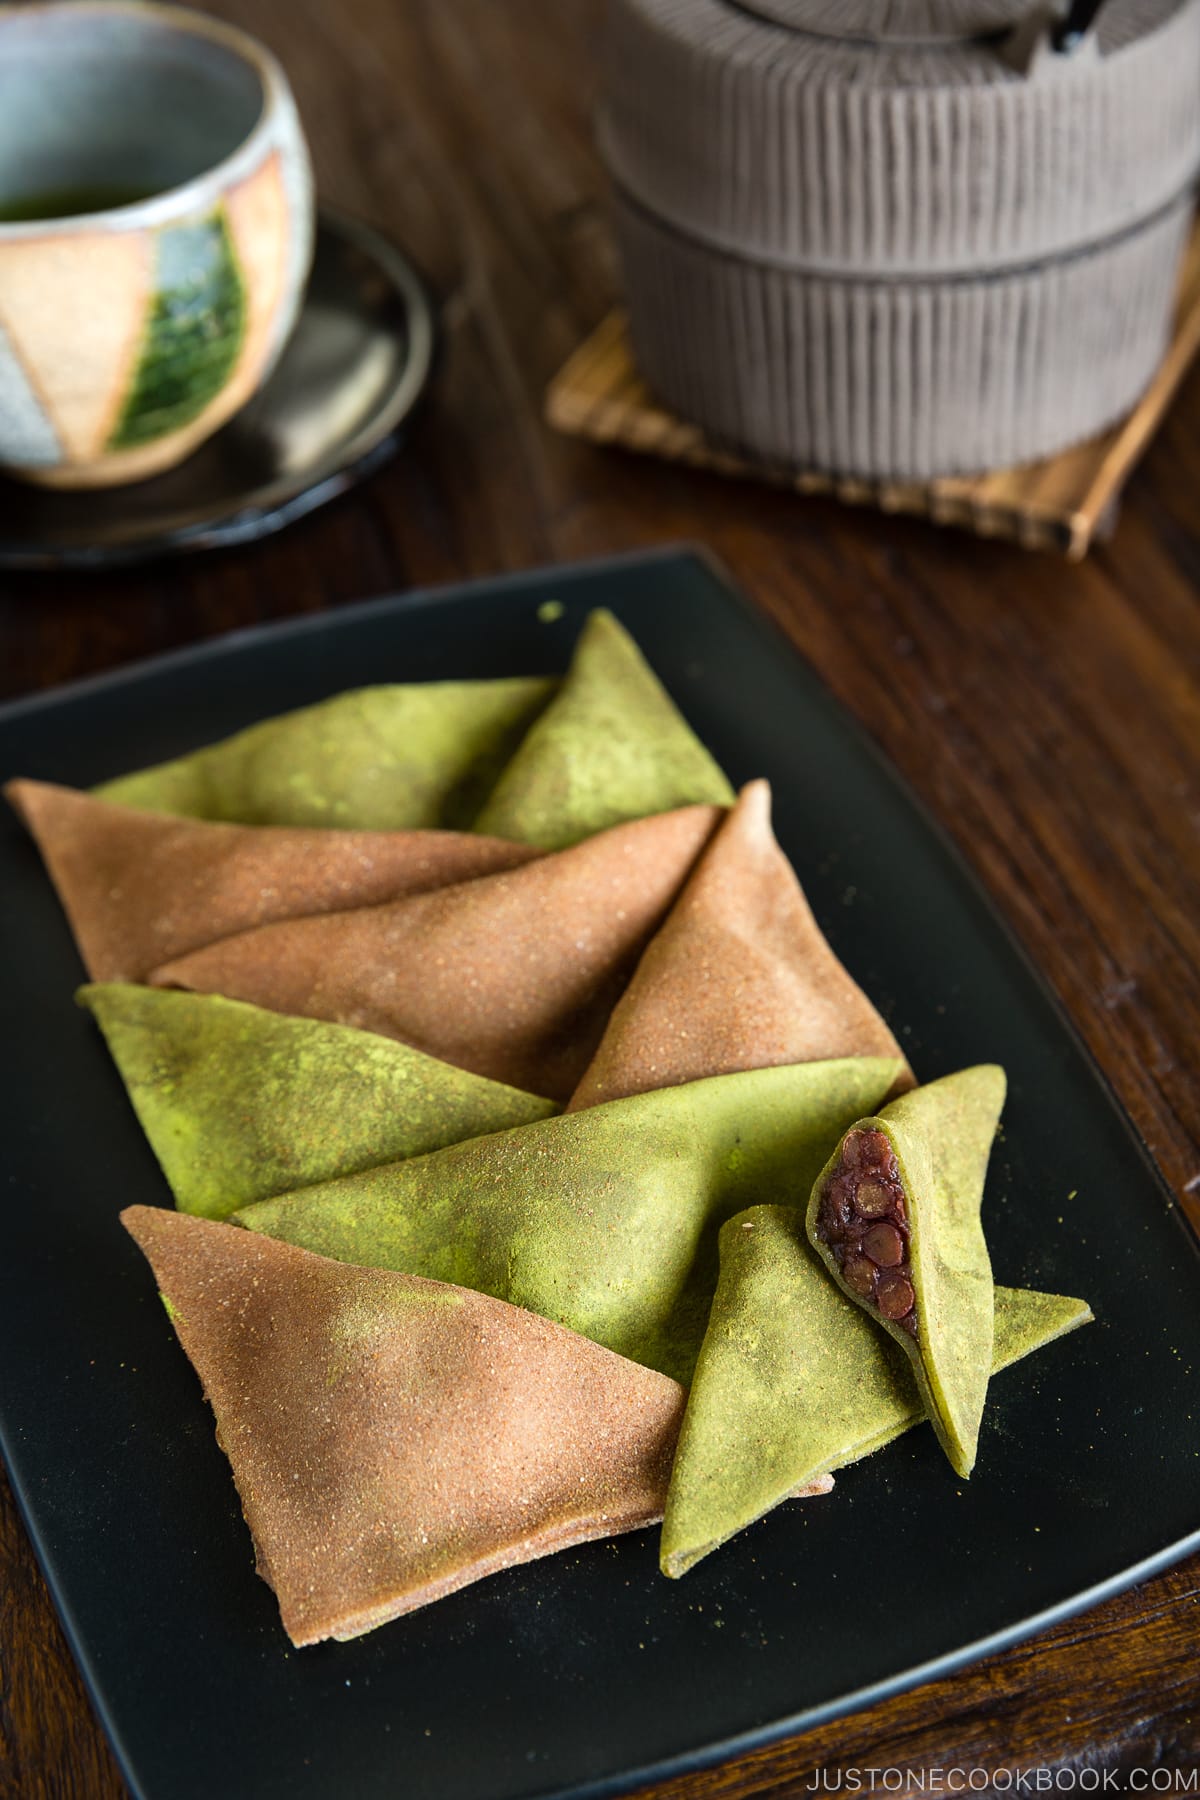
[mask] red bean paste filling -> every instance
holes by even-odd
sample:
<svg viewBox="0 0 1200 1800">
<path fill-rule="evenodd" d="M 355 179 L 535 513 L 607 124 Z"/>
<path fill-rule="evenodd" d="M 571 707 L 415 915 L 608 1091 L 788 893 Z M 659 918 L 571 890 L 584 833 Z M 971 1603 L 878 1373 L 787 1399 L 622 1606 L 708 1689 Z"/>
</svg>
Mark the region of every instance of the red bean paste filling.
<svg viewBox="0 0 1200 1800">
<path fill-rule="evenodd" d="M 852 1130 L 843 1141 L 840 1157 L 823 1188 L 818 1213 L 818 1229 L 835 1260 L 844 1282 L 885 1320 L 896 1323 L 916 1337 L 915 1292 L 909 1255 L 910 1223 L 898 1165 L 886 1133 L 876 1130 Z"/>
</svg>

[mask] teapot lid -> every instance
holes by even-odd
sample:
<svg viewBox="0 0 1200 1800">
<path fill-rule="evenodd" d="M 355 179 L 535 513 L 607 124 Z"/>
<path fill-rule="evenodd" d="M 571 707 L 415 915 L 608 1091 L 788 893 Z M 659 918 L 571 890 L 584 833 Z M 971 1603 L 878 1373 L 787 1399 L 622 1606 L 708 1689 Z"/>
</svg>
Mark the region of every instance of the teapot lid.
<svg viewBox="0 0 1200 1800">
<path fill-rule="evenodd" d="M 1174 207 L 1195 183 L 1200 165 L 1200 0 L 1106 0 L 1086 52 L 1035 55 L 1026 66 L 1011 51 L 1015 17 L 1044 28 L 1053 15 L 1050 0 L 609 0 L 608 72 L 599 120 L 602 153 L 617 187 L 644 211 L 720 255 L 833 278 L 918 279 L 1021 268 L 1093 246 Z M 952 12 L 960 23 L 1001 20 L 1000 36 L 923 42 L 834 38 L 829 27 L 945 22 Z"/>
<path fill-rule="evenodd" d="M 1036 0 L 737 0 L 740 8 L 771 22 L 808 33 L 846 41 L 930 43 L 959 42 L 1009 30 L 1032 10 Z"/>
</svg>

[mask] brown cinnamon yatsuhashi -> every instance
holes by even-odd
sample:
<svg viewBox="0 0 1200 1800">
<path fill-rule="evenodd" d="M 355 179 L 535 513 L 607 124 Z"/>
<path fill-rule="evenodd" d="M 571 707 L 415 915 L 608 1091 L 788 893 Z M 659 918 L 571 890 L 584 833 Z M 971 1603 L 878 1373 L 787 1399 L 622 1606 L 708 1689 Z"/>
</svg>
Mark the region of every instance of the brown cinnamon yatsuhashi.
<svg viewBox="0 0 1200 1800">
<path fill-rule="evenodd" d="M 223 1224 L 138 1205 L 121 1218 L 148 1259 L 177 1334 L 204 1384 L 253 1539 L 259 1571 L 276 1592 L 285 1629 L 297 1646 L 359 1634 L 490 1573 L 584 1541 L 643 1527 L 660 1518 L 684 1399 L 680 1386 L 529 1312 L 477 1293 L 401 1274 L 349 1267 Z"/>
<path fill-rule="evenodd" d="M 934 1429 L 955 1471 L 964 1478 L 971 1474 L 993 1356 L 994 1300 L 992 1273 L 981 1221 L 985 1176 L 1007 1086 L 1002 1068 L 980 1064 L 906 1093 L 872 1117 L 865 1117 L 847 1132 L 814 1185 L 807 1215 L 809 1240 L 845 1293 L 881 1324 L 905 1350 Z"/>
<path fill-rule="evenodd" d="M 37 842 L 70 923 L 84 964 L 93 981 L 142 981 L 155 967 L 230 935 L 269 922 L 374 904 L 524 864 L 539 853 L 527 846 L 463 832 L 424 830 L 390 832 L 216 823 L 139 810 L 58 785 L 15 779 L 2 790 Z"/>
<path fill-rule="evenodd" d="M 264 926 L 162 966 L 152 976 L 153 983 L 221 994 L 282 1012 L 348 1024 L 390 1036 L 472 1072 L 558 1101 L 574 1090 L 642 950 L 675 899 L 722 814 L 713 806 L 692 806 L 612 828 L 570 848 L 505 871 L 393 903 Z"/>
<path fill-rule="evenodd" d="M 771 828 L 769 783 L 760 779 L 747 785 L 715 834 L 659 932 L 652 939 L 567 1110 L 574 1110 L 652 1089 L 743 1070 L 852 1056 L 900 1057 L 902 1053 L 890 1029 L 831 949 Z M 905 1064 L 896 1091 L 913 1085 Z"/>
</svg>

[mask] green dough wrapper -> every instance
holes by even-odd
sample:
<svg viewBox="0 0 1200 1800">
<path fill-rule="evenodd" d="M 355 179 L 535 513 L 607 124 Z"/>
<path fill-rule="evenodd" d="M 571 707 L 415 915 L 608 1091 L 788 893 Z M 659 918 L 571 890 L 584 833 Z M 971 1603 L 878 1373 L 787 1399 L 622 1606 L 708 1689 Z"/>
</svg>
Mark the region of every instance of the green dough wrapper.
<svg viewBox="0 0 1200 1800">
<path fill-rule="evenodd" d="M 428 830 L 385 832 L 214 823 L 142 811 L 53 784 L 16 779 L 3 791 L 37 842 L 66 913 L 87 971 L 94 981 L 141 981 L 156 967 L 220 939 L 264 923 L 376 904 L 521 865 L 539 854 L 531 848 L 470 833 Z"/>
<path fill-rule="evenodd" d="M 730 806 L 735 794 L 723 773 L 692 731 L 627 632 L 608 611 L 599 610 L 589 614 L 561 689 L 525 737 L 474 824 L 478 832 L 525 841 L 547 849 L 560 849 L 618 823 L 696 803 Z"/>
<path fill-rule="evenodd" d="M 162 966 L 151 974 L 153 983 L 214 992 L 286 1013 L 329 1020 L 378 1032 L 495 1081 L 564 1102 L 572 1092 L 648 939 L 663 919 L 720 818 L 717 808 L 696 806 L 617 827 L 560 853 L 538 856 L 524 866 L 388 904 L 263 926 Z"/>
<path fill-rule="evenodd" d="M 99 1023 L 138 1117 L 182 1211 L 218 1219 L 253 1201 L 433 1150 L 463 1139 L 546 1118 L 558 1110 L 549 1101 L 482 1079 L 399 1044 L 352 1028 L 284 1016 L 235 1001 L 123 984 L 83 987 L 77 997 Z"/>
<path fill-rule="evenodd" d="M 678 1386 L 534 1315 L 484 1296 L 398 1274 L 347 1267 L 225 1225 L 154 1208 L 132 1207 L 121 1218 L 150 1263 L 173 1325 L 210 1402 L 254 1544 L 257 1568 L 276 1593 L 285 1630 L 297 1646 L 353 1637 L 492 1573 L 576 1544 L 645 1526 L 659 1518 L 684 1397 Z"/>
<path fill-rule="evenodd" d="M 815 1185 L 808 1210 L 809 1239 L 842 1289 L 899 1343 L 908 1356 L 936 1433 L 956 1473 L 970 1477 L 993 1358 L 994 1309 L 991 1268 L 981 1222 L 981 1206 L 988 1161 L 1005 1095 L 1005 1072 L 995 1065 L 979 1065 L 901 1095 L 876 1117 L 863 1119 L 848 1136 L 850 1148 L 862 1142 L 861 1134 L 880 1134 L 890 1147 L 903 1191 L 910 1234 L 906 1248 L 908 1299 L 916 1298 L 909 1321 L 883 1317 L 871 1300 L 862 1298 L 847 1279 L 835 1250 L 825 1242 L 820 1222 L 824 1187 L 842 1169 L 846 1142 L 839 1146 Z"/>
<path fill-rule="evenodd" d="M 815 1478 L 867 1456 L 928 1416 L 903 1352 L 827 1276 L 806 1240 L 802 1210 L 759 1205 L 730 1220 L 720 1232 L 720 1280 L 695 1373 L 672 1475 L 663 1529 L 661 1561 L 664 1573 L 675 1577 Z M 996 1286 L 993 1374 L 1092 1318 L 1083 1300 Z"/>
<path fill-rule="evenodd" d="M 898 1073 L 897 1059 L 856 1059 L 742 1073 L 654 1092 L 475 1140 L 249 1207 L 235 1215 L 237 1223 L 344 1261 L 403 1270 L 475 1288 L 539 1312 L 621 1354 L 687 1382 L 702 1338 L 718 1271 L 717 1231 L 721 1221 L 758 1199 L 797 1205 L 864 1095 L 886 1094 Z"/>
<path fill-rule="evenodd" d="M 746 786 L 704 853 L 674 907 L 644 953 L 630 985 L 615 1008 L 597 1053 L 569 1104 L 569 1111 L 656 1088 L 741 1070 L 858 1055 L 903 1057 L 892 1032 L 831 950 L 772 831 L 770 784 L 760 779 Z M 900 1084 L 913 1085 L 905 1067 Z"/>
<path fill-rule="evenodd" d="M 500 773 L 555 690 L 556 682 L 538 677 L 501 680 L 402 684 L 362 688 L 262 722 L 189 755 L 103 783 L 95 791 L 99 797 L 128 806 L 203 819 L 251 824 L 396 830 L 441 826 L 467 830 Z"/>
</svg>

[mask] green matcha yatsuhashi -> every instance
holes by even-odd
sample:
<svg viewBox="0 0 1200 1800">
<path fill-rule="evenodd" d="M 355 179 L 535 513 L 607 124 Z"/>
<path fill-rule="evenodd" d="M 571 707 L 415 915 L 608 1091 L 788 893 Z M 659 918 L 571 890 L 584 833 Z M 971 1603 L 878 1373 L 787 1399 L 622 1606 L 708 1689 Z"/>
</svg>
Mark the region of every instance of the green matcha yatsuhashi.
<svg viewBox="0 0 1200 1800">
<path fill-rule="evenodd" d="M 608 611 L 590 613 L 559 692 L 531 728 L 475 822 L 476 831 L 527 842 L 545 849 L 562 849 L 606 827 L 697 803 L 730 806 L 736 797 L 727 779 L 692 731 L 626 631 Z"/>
<path fill-rule="evenodd" d="M 905 1093 L 876 1116 L 862 1119 L 846 1135 L 814 1186 L 808 1210 L 808 1237 L 843 1290 L 885 1328 L 907 1353 L 938 1438 L 958 1475 L 968 1478 L 975 1460 L 977 1436 L 993 1360 L 993 1299 L 991 1267 L 980 1218 L 987 1165 L 1005 1094 L 1005 1072 L 994 1065 L 981 1065 Z"/>
<path fill-rule="evenodd" d="M 929 1416 L 904 1354 L 828 1276 L 805 1239 L 804 1213 L 797 1209 L 757 1206 L 725 1223 L 720 1235 L 720 1279 L 695 1373 L 672 1475 L 664 1521 L 661 1560 L 664 1573 L 675 1577 L 812 1480 L 867 1456 Z M 1055 1295 L 996 1286 L 991 1373 L 998 1371 L 1092 1318 L 1085 1302 Z"/>
<path fill-rule="evenodd" d="M 696 803 L 731 805 L 734 791 L 642 657 L 635 643 L 609 613 L 590 614 L 564 682 L 542 678 L 398 684 L 353 690 L 263 722 L 188 755 L 107 782 L 94 790 L 101 798 L 132 807 L 226 822 L 398 830 L 425 827 L 472 829 L 549 849 L 566 847 L 610 825 Z"/>
<path fill-rule="evenodd" d="M 77 997 L 99 1023 L 141 1123 L 182 1211 L 219 1219 L 250 1202 L 401 1158 L 427 1153 L 457 1140 L 548 1117 L 556 1110 L 551 1102 L 475 1076 L 404 1045 L 349 1027 L 290 1017 L 222 998 L 115 983 L 83 987 Z"/>
<path fill-rule="evenodd" d="M 247 1207 L 235 1222 L 341 1261 L 400 1270 L 483 1291 L 538 1312 L 616 1351 L 685 1382 L 689 1380 L 718 1276 L 716 1231 L 723 1220 L 757 1200 L 799 1205 L 846 1125 L 883 1099 L 903 1065 L 898 1058 L 857 1058 L 738 1073 L 647 1093 L 472 1141 Z"/>
<path fill-rule="evenodd" d="M 557 685 L 550 679 L 520 678 L 505 680 L 399 684 L 358 689 L 254 725 L 225 740 L 172 761 L 112 780 L 93 790 L 103 799 L 148 810 L 237 823 L 395 830 L 440 826 L 467 830 L 500 773 Z"/>
</svg>

